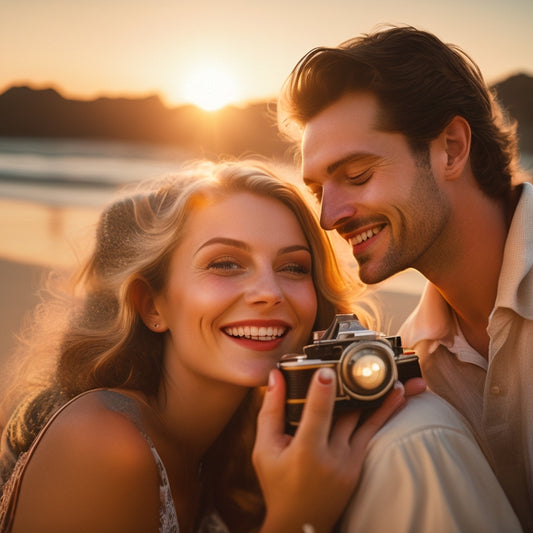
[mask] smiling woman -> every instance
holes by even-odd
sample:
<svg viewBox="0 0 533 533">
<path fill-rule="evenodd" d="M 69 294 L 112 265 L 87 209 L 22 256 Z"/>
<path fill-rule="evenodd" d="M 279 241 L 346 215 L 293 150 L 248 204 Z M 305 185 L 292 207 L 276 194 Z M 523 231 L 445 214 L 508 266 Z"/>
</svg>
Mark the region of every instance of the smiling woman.
<svg viewBox="0 0 533 533">
<path fill-rule="evenodd" d="M 207 111 L 214 111 L 223 107 L 239 99 L 238 91 L 234 81 L 229 72 L 217 65 L 204 65 L 198 67 L 187 76 L 183 89 L 184 95 L 187 101 Z"/>
</svg>

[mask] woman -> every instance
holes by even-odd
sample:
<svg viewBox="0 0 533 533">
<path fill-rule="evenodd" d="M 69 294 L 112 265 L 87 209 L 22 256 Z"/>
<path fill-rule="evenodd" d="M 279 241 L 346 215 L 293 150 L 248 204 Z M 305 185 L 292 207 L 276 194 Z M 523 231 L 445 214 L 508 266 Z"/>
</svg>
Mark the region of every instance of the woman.
<svg viewBox="0 0 533 533">
<path fill-rule="evenodd" d="M 41 324 L 28 347 L 30 369 L 39 361 L 39 382 L 5 428 L 3 442 L 4 488 L 2 506 L 3 532 L 168 532 L 179 531 L 233 531 L 300 531 L 311 523 L 316 532 L 331 531 L 358 480 L 366 444 L 383 422 L 404 403 L 403 389 L 395 389 L 380 408 L 355 432 L 359 413 L 347 414 L 330 429 L 336 377 L 327 369 L 315 375 L 300 426 L 294 438 L 283 434 L 284 382 L 274 368 L 283 353 L 301 351 L 315 329 L 325 329 L 336 311 L 353 311 L 350 288 L 341 275 L 328 242 L 297 190 L 256 165 L 203 163 L 191 167 L 179 176 L 151 181 L 107 209 L 100 218 L 94 251 L 70 291 L 39 311 Z M 258 404 L 258 388 L 269 381 L 260 418 L 254 455 L 262 492 L 250 463 Z M 62 406 L 39 436 L 30 454 L 25 452 L 46 420 L 57 407 Z"/>
</svg>

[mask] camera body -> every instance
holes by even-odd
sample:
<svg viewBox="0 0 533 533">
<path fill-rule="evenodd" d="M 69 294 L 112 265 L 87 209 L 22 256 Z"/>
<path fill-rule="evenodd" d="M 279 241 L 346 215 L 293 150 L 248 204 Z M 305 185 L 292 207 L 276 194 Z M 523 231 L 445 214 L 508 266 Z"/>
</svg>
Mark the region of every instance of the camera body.
<svg viewBox="0 0 533 533">
<path fill-rule="evenodd" d="M 346 412 L 356 408 L 367 409 L 374 408 L 381 404 L 385 396 L 394 385 L 396 379 L 404 382 L 413 377 L 420 377 L 421 373 L 417 356 L 413 353 L 404 353 L 399 336 L 387 337 L 381 333 L 369 330 L 362 326 L 355 314 L 338 314 L 327 330 L 314 333 L 314 343 L 303 347 L 303 354 L 286 354 L 280 359 L 278 366 L 285 378 L 287 385 L 286 418 L 288 429 L 294 431 L 300 420 L 312 376 L 317 369 L 324 367 L 332 367 L 337 375 L 337 392 L 334 413 Z"/>
</svg>

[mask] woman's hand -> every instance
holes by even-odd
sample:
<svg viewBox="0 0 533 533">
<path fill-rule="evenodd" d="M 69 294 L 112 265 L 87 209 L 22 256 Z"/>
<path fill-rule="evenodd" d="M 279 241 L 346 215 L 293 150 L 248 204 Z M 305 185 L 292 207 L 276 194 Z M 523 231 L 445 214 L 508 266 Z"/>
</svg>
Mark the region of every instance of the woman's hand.
<svg viewBox="0 0 533 533">
<path fill-rule="evenodd" d="M 300 424 L 293 438 L 285 433 L 285 382 L 279 370 L 272 370 L 269 379 L 269 383 L 258 419 L 258 430 L 252 459 L 264 494 L 267 512 L 261 533 L 304 533 L 309 530 L 319 533 L 329 532 L 338 520 L 359 480 L 366 448 L 370 440 L 392 414 L 405 403 L 404 390 L 401 385 L 390 392 L 382 405 L 376 410 L 356 429 L 361 414 L 359 410 L 339 417 L 331 429 L 336 388 L 335 373 L 331 368 L 322 368 L 313 376 Z"/>
</svg>

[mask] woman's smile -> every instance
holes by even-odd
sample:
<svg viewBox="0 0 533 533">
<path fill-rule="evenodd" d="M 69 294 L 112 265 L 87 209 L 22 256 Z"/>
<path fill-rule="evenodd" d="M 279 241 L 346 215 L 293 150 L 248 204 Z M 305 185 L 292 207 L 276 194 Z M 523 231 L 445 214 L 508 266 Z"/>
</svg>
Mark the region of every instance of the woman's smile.
<svg viewBox="0 0 533 533">
<path fill-rule="evenodd" d="M 278 321 L 273 321 L 256 320 L 252 321 L 244 321 L 223 327 L 222 331 L 233 340 L 242 346 L 250 349 L 264 351 L 275 349 L 280 345 L 290 329 L 288 324 Z"/>
</svg>

